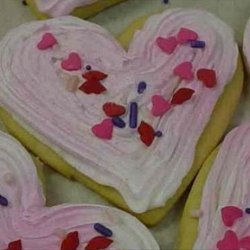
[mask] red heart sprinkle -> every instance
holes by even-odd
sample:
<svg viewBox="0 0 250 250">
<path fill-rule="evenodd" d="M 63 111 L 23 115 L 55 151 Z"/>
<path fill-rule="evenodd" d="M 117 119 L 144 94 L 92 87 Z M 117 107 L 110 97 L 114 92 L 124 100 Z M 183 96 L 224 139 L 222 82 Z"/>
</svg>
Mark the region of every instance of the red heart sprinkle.
<svg viewBox="0 0 250 250">
<path fill-rule="evenodd" d="M 22 250 L 22 244 L 21 240 L 16 240 L 18 241 L 14 241 L 8 244 L 8 246 L 7 250 Z"/>
<path fill-rule="evenodd" d="M 185 43 L 189 41 L 193 41 L 198 39 L 198 34 L 192 30 L 185 28 L 181 28 L 177 36 L 177 39 L 180 44 L 181 44 Z"/>
<path fill-rule="evenodd" d="M 82 66 L 82 62 L 80 57 L 77 53 L 73 52 L 69 54 L 68 58 L 63 61 L 62 60 L 61 66 L 64 70 L 71 71 L 73 71 L 80 70 Z"/>
<path fill-rule="evenodd" d="M 75 231 L 70 233 L 69 233 L 63 241 L 61 246 L 61 250 L 76 250 L 79 245 L 79 236 L 77 231 Z"/>
<path fill-rule="evenodd" d="M 245 237 L 241 239 L 239 244 L 241 245 L 239 246 L 245 250 L 250 250 L 250 236 L 246 236 L 248 237 Z"/>
<path fill-rule="evenodd" d="M 100 94 L 105 91 L 106 91 L 106 88 L 98 81 L 94 79 L 90 80 L 88 80 L 82 84 L 79 88 L 79 89 L 87 94 Z"/>
<path fill-rule="evenodd" d="M 228 230 L 225 234 L 223 239 L 222 240 L 217 242 L 217 246 L 216 244 L 218 250 L 240 250 L 239 243 L 239 241 L 234 231 Z"/>
<path fill-rule="evenodd" d="M 56 44 L 57 44 L 57 40 L 56 39 L 52 33 L 45 33 L 42 38 L 40 42 L 37 44 L 37 48 L 40 50 L 45 50 L 52 47 Z"/>
<path fill-rule="evenodd" d="M 150 146 L 152 143 L 155 137 L 155 132 L 151 125 L 150 125 L 147 123 L 143 121 L 142 121 L 139 126 L 138 129 L 138 133 L 140 134 L 140 138 L 143 143 L 148 146 Z"/>
<path fill-rule="evenodd" d="M 112 139 L 113 129 L 113 123 L 111 119 L 105 119 L 100 123 L 93 126 L 91 130 L 92 130 L 93 134 L 97 137 L 101 139 L 105 139 L 108 140 Z"/>
<path fill-rule="evenodd" d="M 167 38 L 159 37 L 157 38 L 156 42 L 158 46 L 160 49 L 168 54 L 172 54 L 176 48 L 178 44 L 176 38 L 172 36 L 172 37 Z"/>
<path fill-rule="evenodd" d="M 98 236 L 94 238 L 89 241 L 87 247 L 86 245 L 85 250 L 101 250 L 105 249 L 110 246 L 113 242 L 113 240 L 107 238 L 102 236 Z"/>
<path fill-rule="evenodd" d="M 126 110 L 125 107 L 122 106 L 115 103 L 110 102 L 103 104 L 103 110 L 107 116 L 112 117 L 120 116 L 124 114 L 125 114 Z"/>
<path fill-rule="evenodd" d="M 214 70 L 210 69 L 199 69 L 197 72 L 197 78 L 204 83 L 206 87 L 210 88 L 214 87 L 217 83 L 216 72 Z"/>
<path fill-rule="evenodd" d="M 234 224 L 236 220 L 242 217 L 243 217 L 243 211 L 239 208 L 235 206 L 228 206 L 221 209 L 221 214 L 223 222 L 225 226 L 230 227 Z"/>
<path fill-rule="evenodd" d="M 84 79 L 85 78 L 87 80 L 94 80 L 98 81 L 106 79 L 108 75 L 102 72 L 98 71 L 90 71 L 86 72 L 86 73 L 82 75 Z"/>
<path fill-rule="evenodd" d="M 191 99 L 191 98 L 195 91 L 192 89 L 186 88 L 182 88 L 178 90 L 176 91 L 178 92 L 175 92 L 172 98 L 171 103 L 171 104 L 176 105 L 181 104 L 185 102 L 190 99 Z"/>
</svg>

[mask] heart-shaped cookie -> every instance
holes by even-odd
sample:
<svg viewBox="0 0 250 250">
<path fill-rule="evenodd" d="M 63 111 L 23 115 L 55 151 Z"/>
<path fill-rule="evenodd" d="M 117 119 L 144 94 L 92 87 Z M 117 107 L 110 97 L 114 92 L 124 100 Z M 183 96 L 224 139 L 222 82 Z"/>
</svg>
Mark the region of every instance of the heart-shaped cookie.
<svg viewBox="0 0 250 250">
<path fill-rule="evenodd" d="M 0 173 L 1 182 L 0 189 L 0 216 L 1 220 L 0 237 L 0 249 L 17 250 L 72 250 L 83 249 L 87 250 L 110 249 L 159 249 L 158 245 L 148 230 L 134 217 L 122 211 L 109 207 L 86 204 L 84 205 L 77 205 L 63 204 L 52 207 L 45 207 L 45 201 L 40 183 L 37 176 L 34 165 L 29 155 L 18 142 L 8 135 L 0 132 L 0 152 L 1 156 Z M 9 202 L 3 202 L 3 198 Z"/>
<path fill-rule="evenodd" d="M 107 31 L 97 25 L 72 17 L 65 17 L 39 22 L 35 22 L 21 26 L 7 34 L 0 44 L 1 63 L 0 68 L 0 102 L 5 111 L 14 113 L 11 125 L 15 121 L 38 139 L 38 143 L 28 135 L 18 134 L 19 129 L 12 129 L 8 122 L 10 117 L 1 112 L 7 126 L 22 142 L 53 167 L 68 176 L 83 182 L 120 206 L 135 213 L 142 214 L 141 219 L 148 223 L 153 224 L 160 220 L 182 193 L 196 173 L 201 163 L 218 141 L 226 126 L 238 99 L 241 88 L 241 79 L 233 78 L 237 68 L 238 51 L 230 28 L 216 17 L 204 11 L 175 9 L 167 11 L 148 20 L 144 28 L 136 32 L 127 52 L 121 46 Z M 91 128 L 108 118 L 101 107 L 108 102 L 116 103 L 125 107 L 127 111 L 121 118 L 127 125 L 113 128 L 112 140 L 105 140 L 94 134 Z M 177 36 L 183 27 L 196 32 L 201 40 L 206 42 L 208 50 L 193 49 L 190 44 L 179 44 L 172 55 L 167 54 L 158 46 L 157 39 L 163 37 Z M 217 74 L 218 84 L 211 89 L 205 87 L 194 74 L 194 79 L 189 81 L 176 76 L 173 69 L 184 62 L 192 62 L 192 71 L 196 72 L 201 68 L 213 68 Z M 167 100 L 172 100 L 173 108 L 164 115 L 157 117 L 153 116 L 149 108 L 153 95 L 160 95 Z M 61 63 L 72 51 L 77 52 L 83 63 L 81 70 L 68 72 L 62 69 Z M 152 144 L 138 133 L 138 127 L 142 121 L 148 124 L 162 136 L 154 138 Z M 53 33 L 59 46 L 45 50 L 36 49 L 45 32 Z M 88 80 L 105 86 L 106 92 L 88 93 L 82 87 Z M 81 80 L 76 91 L 68 91 L 65 86 L 65 74 Z M 230 109 L 225 101 L 215 110 L 219 97 L 228 96 L 227 88 L 234 88 Z M 138 87 L 141 82 L 146 83 L 143 93 L 138 93 Z M 204 132 L 205 141 L 199 140 Z M 225 119 L 221 119 L 221 112 L 226 115 Z M 159 207 L 163 209 L 152 211 L 148 211 Z M 219 118 L 221 127 L 217 128 Z M 209 141 L 205 136 L 209 134 Z M 100 78 L 97 74 L 105 77 Z"/>
<path fill-rule="evenodd" d="M 250 191 L 250 185 L 249 181 L 250 173 L 249 169 L 250 165 L 249 159 L 250 155 L 250 124 L 245 124 L 235 129 L 226 136 L 221 146 L 217 148 L 205 162 L 193 186 L 185 207 L 181 225 L 181 234 L 180 239 L 181 244 L 177 249 L 196 249 L 205 250 L 209 249 L 224 250 L 232 249 L 237 250 L 250 249 Z M 198 218 L 192 218 L 190 212 L 194 209 L 199 209 L 201 216 Z"/>
</svg>

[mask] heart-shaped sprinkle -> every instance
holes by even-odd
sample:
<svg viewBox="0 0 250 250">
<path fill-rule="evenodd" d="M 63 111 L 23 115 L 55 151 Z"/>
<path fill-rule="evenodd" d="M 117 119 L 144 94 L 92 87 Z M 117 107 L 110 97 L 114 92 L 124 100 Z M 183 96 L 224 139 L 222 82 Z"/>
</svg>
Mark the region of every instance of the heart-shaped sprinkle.
<svg viewBox="0 0 250 250">
<path fill-rule="evenodd" d="M 108 75 L 102 72 L 98 71 L 89 71 L 82 75 L 84 79 L 85 78 L 87 80 L 93 80 L 100 81 L 106 79 Z"/>
<path fill-rule="evenodd" d="M 194 74 L 192 70 L 193 67 L 191 62 L 184 62 L 180 64 L 174 68 L 174 74 L 178 76 L 182 79 L 190 81 L 194 79 Z"/>
<path fill-rule="evenodd" d="M 235 206 L 226 206 L 228 207 L 223 207 L 221 210 L 221 214 L 224 225 L 228 227 L 232 227 L 237 219 L 243 217 L 243 211 L 239 208 Z"/>
<path fill-rule="evenodd" d="M 88 244 L 85 248 L 85 250 L 102 250 L 108 248 L 113 242 L 113 240 L 107 238 L 102 236 L 98 236 L 90 240 Z"/>
<path fill-rule="evenodd" d="M 8 201 L 4 196 L 0 195 L 0 205 L 2 206 L 6 206 L 4 207 L 8 206 Z"/>
<path fill-rule="evenodd" d="M 98 81 L 94 79 L 95 80 L 88 80 L 82 84 L 79 88 L 79 89 L 87 94 L 100 94 L 106 91 L 107 89 Z"/>
<path fill-rule="evenodd" d="M 217 246 L 216 244 L 218 250 L 240 250 L 239 243 L 239 241 L 234 231 L 228 230 L 225 234 L 223 239 L 222 240 L 217 242 Z"/>
<path fill-rule="evenodd" d="M 240 244 L 239 242 L 240 248 L 241 248 L 245 250 L 250 250 L 250 236 L 247 236 L 243 238 L 241 239 L 240 240 Z"/>
<path fill-rule="evenodd" d="M 126 110 L 124 106 L 116 104 L 117 103 L 108 102 L 103 105 L 103 110 L 107 116 L 112 117 L 120 116 L 124 114 L 125 114 Z"/>
<path fill-rule="evenodd" d="M 22 244 L 21 240 L 16 240 L 18 241 L 14 241 L 8 244 L 8 246 L 7 250 L 22 250 Z"/>
<path fill-rule="evenodd" d="M 172 105 L 177 105 L 182 104 L 190 99 L 193 95 L 195 91 L 192 89 L 186 88 L 182 88 L 178 90 L 177 90 L 173 96 L 171 102 Z"/>
<path fill-rule="evenodd" d="M 96 125 L 92 127 L 92 131 L 96 137 L 101 138 L 99 139 L 104 139 L 108 140 L 112 139 L 113 129 L 113 123 L 111 119 L 106 119 L 101 122 L 101 123 Z"/>
<path fill-rule="evenodd" d="M 198 35 L 195 31 L 185 28 L 181 28 L 177 36 L 177 39 L 178 43 L 183 44 L 189 41 L 197 40 L 198 39 Z"/>
<path fill-rule="evenodd" d="M 146 145 L 149 146 L 151 145 L 155 137 L 155 132 L 151 125 L 150 125 L 147 123 L 143 121 L 142 121 L 139 126 L 138 128 L 138 132 L 140 136 L 141 141 Z"/>
<path fill-rule="evenodd" d="M 99 233 L 106 237 L 110 237 L 114 234 L 113 233 L 110 229 L 99 223 L 95 223 L 94 225 L 94 229 Z"/>
<path fill-rule="evenodd" d="M 68 234 L 67 235 L 65 239 L 64 239 L 61 246 L 61 250 L 76 250 L 79 245 L 79 236 L 77 231 L 73 232 L 72 232 Z"/>
<path fill-rule="evenodd" d="M 199 69 L 197 72 L 197 78 L 201 81 L 203 82 L 206 87 L 210 88 L 214 87 L 217 83 L 216 72 L 214 70 L 210 69 L 206 69 L 202 68 L 204 69 Z"/>
<path fill-rule="evenodd" d="M 82 62 L 80 57 L 77 53 L 73 52 L 69 54 L 68 58 L 63 61 L 62 60 L 61 66 L 64 70 L 71 71 L 73 71 L 80 70 L 82 66 Z"/>
<path fill-rule="evenodd" d="M 161 116 L 165 114 L 171 107 L 171 103 L 162 96 L 160 95 L 156 95 L 152 96 L 152 108 L 151 113 L 152 111 L 153 116 Z"/>
<path fill-rule="evenodd" d="M 174 37 L 172 36 L 168 38 L 158 37 L 156 41 L 156 42 L 159 48 L 163 51 L 168 54 L 172 54 L 176 48 L 178 44 L 177 39 Z"/>
<path fill-rule="evenodd" d="M 52 33 L 45 33 L 42 38 L 40 42 L 37 44 L 37 48 L 40 50 L 45 50 L 52 47 L 56 44 L 57 44 L 57 40 L 56 39 Z"/>
</svg>

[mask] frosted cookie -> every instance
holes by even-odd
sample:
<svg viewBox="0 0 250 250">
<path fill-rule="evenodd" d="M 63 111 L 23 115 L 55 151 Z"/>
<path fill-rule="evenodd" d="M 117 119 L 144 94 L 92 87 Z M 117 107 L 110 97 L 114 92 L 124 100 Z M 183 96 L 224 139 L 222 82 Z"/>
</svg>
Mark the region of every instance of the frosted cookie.
<svg viewBox="0 0 250 250">
<path fill-rule="evenodd" d="M 0 44 L 0 98 L 1 108 L 0 115 L 9 131 L 34 153 L 49 165 L 67 177 L 75 179 L 89 187 L 120 207 L 134 214 L 147 225 L 154 225 L 160 221 L 177 200 L 193 179 L 206 157 L 217 144 L 228 124 L 240 96 L 243 78 L 242 67 L 232 30 L 224 23 L 214 16 L 204 11 L 173 9 L 151 17 L 142 28 L 144 19 L 135 22 L 120 38 L 123 45 L 128 48 L 127 52 L 108 32 L 99 26 L 73 17 L 65 17 L 25 24 L 9 32 Z M 134 31 L 137 31 L 130 43 L 131 38 Z"/>
<path fill-rule="evenodd" d="M 132 216 L 120 210 L 109 207 L 86 204 L 82 205 L 77 205 L 63 204 L 52 207 L 45 207 L 45 200 L 39 180 L 32 160 L 28 154 L 20 144 L 8 135 L 0 132 L 0 152 L 1 156 L 0 173 L 1 182 L 0 187 L 0 216 L 1 220 L 0 237 L 0 248 L 10 250 L 38 250 L 53 249 L 70 250 L 83 249 L 87 250 L 110 249 L 159 249 L 158 245 L 150 233 L 145 226 Z"/>
<path fill-rule="evenodd" d="M 45 19 L 51 17 L 55 17 L 68 15 L 72 15 L 77 16 L 83 18 L 87 18 L 96 14 L 109 7 L 126 0 L 26 0 L 27 4 L 31 7 L 31 9 L 36 16 L 40 19 Z"/>
<path fill-rule="evenodd" d="M 247 67 L 248 72 L 250 72 L 250 19 L 249 19 L 246 25 L 245 32 L 244 31 L 243 45 L 243 49 L 244 57 Z"/>
<path fill-rule="evenodd" d="M 249 249 L 250 245 L 249 214 L 250 214 L 249 201 L 249 159 L 250 153 L 249 149 L 250 133 L 250 127 L 248 123 L 239 127 L 230 132 L 226 137 L 220 148 L 214 151 L 204 164 L 193 186 L 185 207 L 184 213 L 181 225 L 180 249 L 191 249 L 208 250 L 212 249 L 225 250 L 238 250 Z"/>
</svg>

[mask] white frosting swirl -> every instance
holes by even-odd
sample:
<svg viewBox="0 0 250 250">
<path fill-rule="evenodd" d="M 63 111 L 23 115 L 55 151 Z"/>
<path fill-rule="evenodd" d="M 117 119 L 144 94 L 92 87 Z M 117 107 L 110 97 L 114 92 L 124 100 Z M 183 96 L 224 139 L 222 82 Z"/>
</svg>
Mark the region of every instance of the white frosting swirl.
<svg viewBox="0 0 250 250">
<path fill-rule="evenodd" d="M 227 135 L 221 147 L 209 174 L 203 189 L 202 199 L 200 208 L 203 214 L 199 221 L 199 229 L 197 239 L 193 249 L 201 250 L 216 249 L 216 244 L 218 241 L 223 239 L 225 233 L 228 228 L 223 223 L 221 216 L 221 208 L 229 206 L 236 206 L 243 210 L 249 207 L 250 201 L 250 161 L 249 163 L 250 155 L 249 145 L 250 139 L 250 125 L 242 125 L 231 132 Z M 231 229 L 236 233 L 239 239 L 250 235 L 250 225 L 247 213 L 243 218 L 237 220 Z"/>
<path fill-rule="evenodd" d="M 0 44 L 0 103 L 9 111 L 15 114 L 17 120 L 38 138 L 66 159 L 72 166 L 97 182 L 110 186 L 118 190 L 132 210 L 140 213 L 156 207 L 163 206 L 168 199 L 173 196 L 192 166 L 197 142 L 207 123 L 218 99 L 236 70 L 238 51 L 231 29 L 216 17 L 204 11 L 173 9 L 150 18 L 142 30 L 137 32 L 127 52 L 102 28 L 94 24 L 72 17 L 64 17 L 43 21 L 38 21 L 23 25 L 9 32 Z M 140 141 L 136 132 L 129 129 L 115 129 L 112 141 L 105 141 L 95 137 L 91 132 L 91 127 L 105 118 L 101 108 L 104 103 L 112 101 L 127 106 L 136 99 L 139 106 L 139 119 L 149 123 L 156 129 L 163 131 L 163 137 L 154 140 L 153 144 L 148 148 Z M 65 90 L 65 84 L 60 76 L 61 68 L 51 58 L 66 58 L 71 51 L 78 52 L 85 64 L 90 64 L 92 68 L 108 74 L 104 84 L 108 91 L 100 95 L 87 95 L 80 91 L 73 93 Z M 173 54 L 167 55 L 157 47 L 155 41 L 158 36 L 166 37 L 177 34 L 182 26 L 197 31 L 201 40 L 206 41 L 206 50 L 194 49 L 187 45 L 179 46 Z M 195 94 L 189 102 L 176 107 L 161 118 L 154 118 L 148 110 L 152 95 L 157 94 L 170 98 L 175 90 L 182 87 L 195 89 Z M 196 79 L 190 82 L 181 81 L 173 75 L 173 68 L 184 61 L 191 61 L 195 71 L 200 68 L 212 68 L 216 70 L 218 83 L 215 88 L 209 89 Z M 46 31 L 53 33 L 58 40 L 59 46 L 42 52 L 35 47 Z M 147 89 L 143 95 L 137 96 L 137 83 L 143 80 L 147 82 Z"/>
<path fill-rule="evenodd" d="M 249 19 L 246 25 L 243 41 L 243 49 L 244 55 L 246 62 L 249 73 L 250 71 L 250 19 Z"/>
<path fill-rule="evenodd" d="M 79 7 L 83 7 L 94 3 L 98 1 L 99 0 L 34 0 L 39 11 L 43 13 L 49 14 L 52 17 L 56 17 L 70 14 L 75 8 Z"/>
<path fill-rule="evenodd" d="M 122 211 L 109 207 L 90 205 L 61 205 L 49 208 L 44 206 L 45 200 L 43 196 L 42 191 L 35 169 L 35 167 L 29 155 L 21 146 L 18 142 L 8 135 L 0 132 L 0 194 L 9 200 L 9 205 L 5 207 L 0 206 L 0 218 L 1 222 L 0 233 L 0 249 L 6 249 L 8 244 L 21 238 L 23 249 L 30 250 L 59 249 L 63 239 L 57 233 L 64 230 L 65 234 L 78 230 L 80 244 L 88 243 L 92 238 L 100 235 L 95 231 L 93 227 L 95 223 L 101 223 L 113 231 L 112 243 L 108 249 L 159 249 L 158 245 L 148 230 L 134 217 Z M 7 181 L 11 176 L 12 182 Z"/>
</svg>

